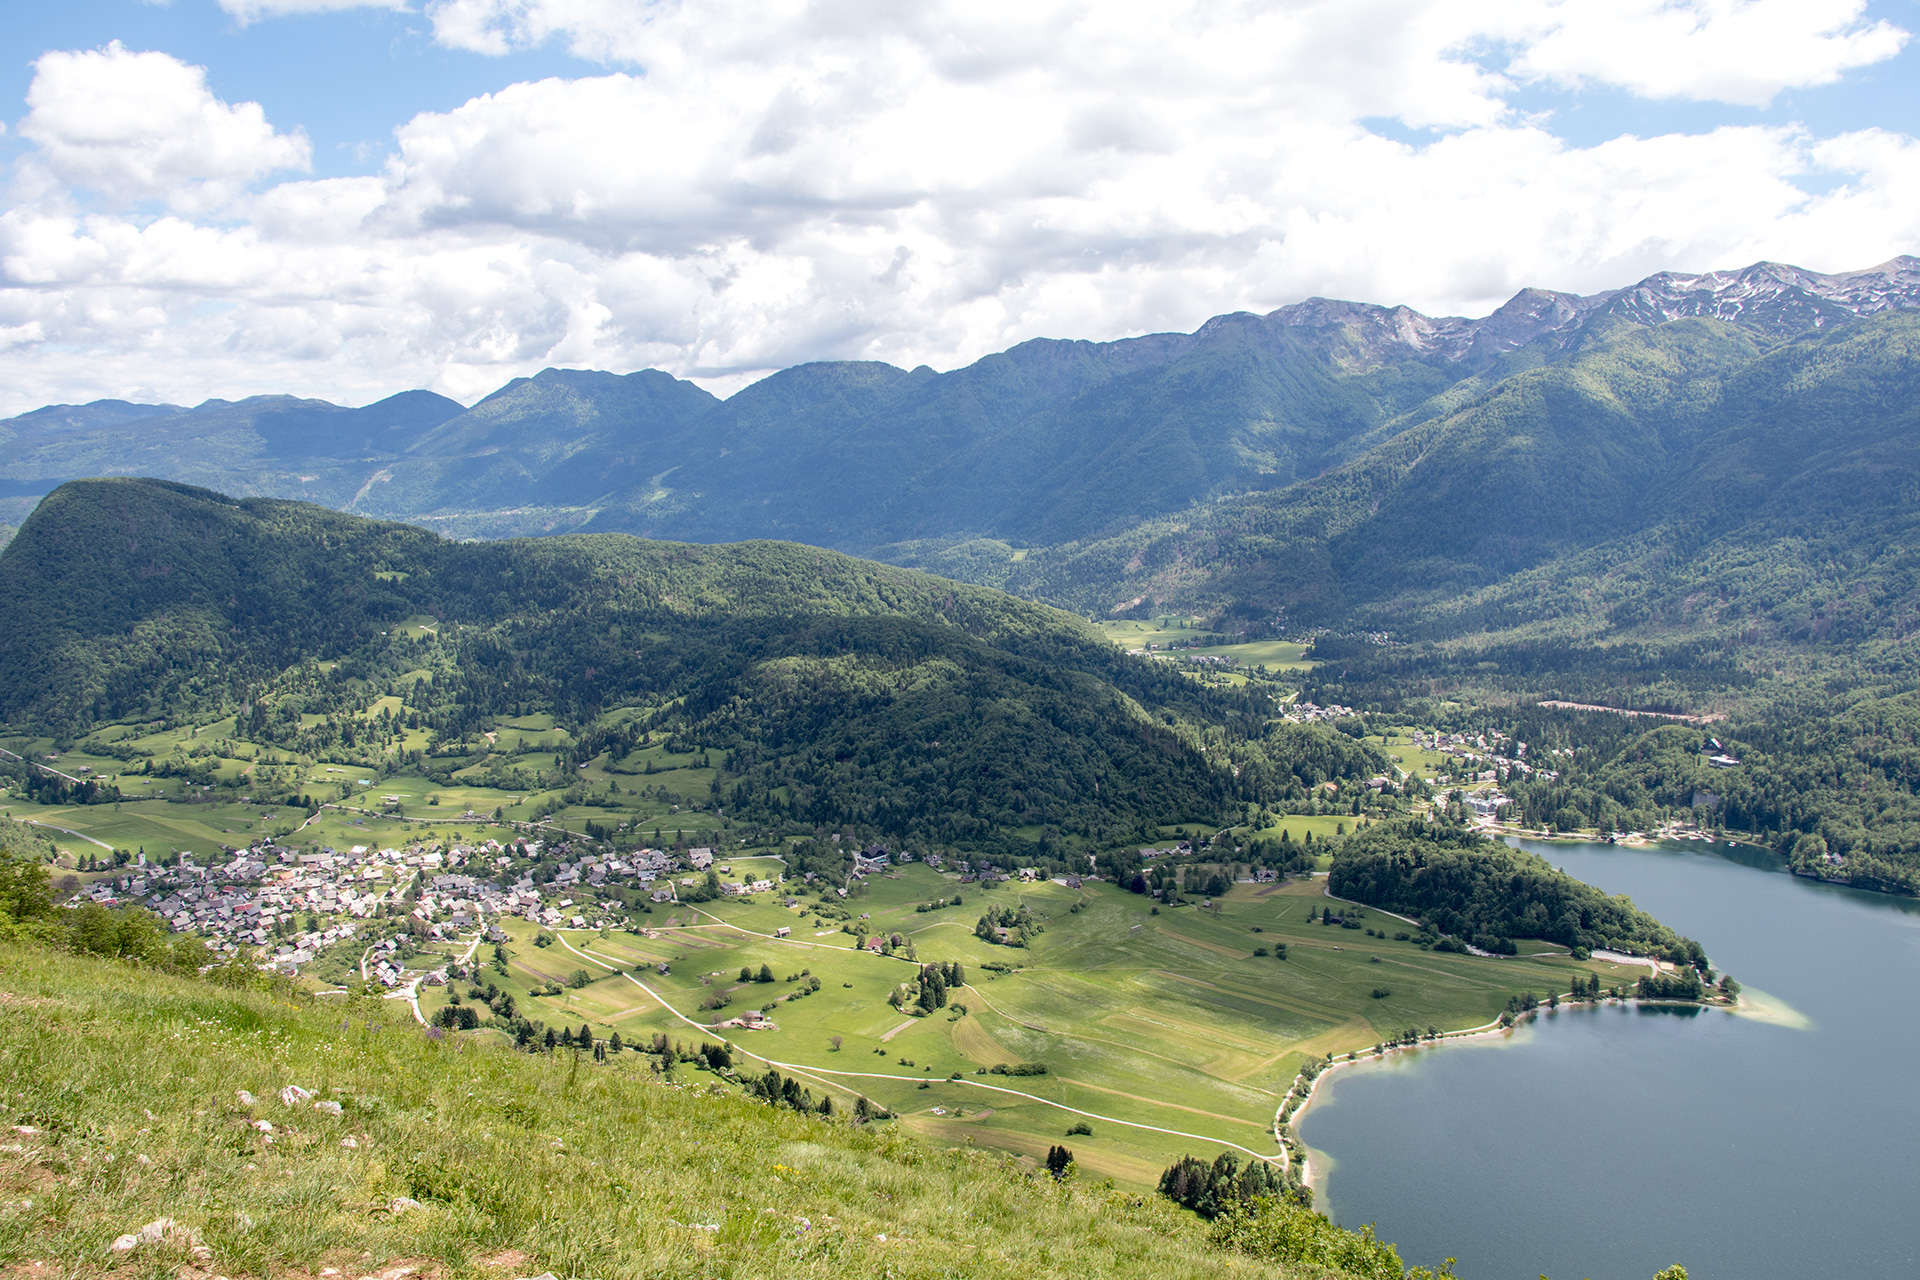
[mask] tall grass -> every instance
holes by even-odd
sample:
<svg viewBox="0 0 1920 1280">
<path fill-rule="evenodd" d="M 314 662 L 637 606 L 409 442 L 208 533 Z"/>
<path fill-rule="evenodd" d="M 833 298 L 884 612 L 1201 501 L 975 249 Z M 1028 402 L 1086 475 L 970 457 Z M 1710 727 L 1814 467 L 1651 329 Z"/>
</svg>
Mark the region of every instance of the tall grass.
<svg viewBox="0 0 1920 1280">
<path fill-rule="evenodd" d="M 660 1078 L 637 1053 L 601 1065 L 569 1054 L 533 1057 L 454 1038 L 434 1039 L 378 1001 L 320 1002 L 161 975 L 119 962 L 0 944 L 0 1114 L 28 1131 L 0 1134 L 0 1267 L 13 1274 L 175 1276 L 185 1264 L 230 1277 L 368 1276 L 405 1261 L 442 1276 L 725 1277 L 1218 1276 L 1337 1275 L 1316 1267 L 1288 1269 L 1209 1245 L 1203 1224 L 1163 1202 L 1079 1180 L 1056 1183 L 998 1155 L 930 1149 L 885 1125 L 854 1129 Z M 183 1244 L 157 1243 L 114 1255 L 111 1241 L 161 1216 L 197 1232 L 213 1256 L 196 1264 Z M 289 1107 L 278 1096 L 288 1084 L 314 1092 Z"/>
</svg>

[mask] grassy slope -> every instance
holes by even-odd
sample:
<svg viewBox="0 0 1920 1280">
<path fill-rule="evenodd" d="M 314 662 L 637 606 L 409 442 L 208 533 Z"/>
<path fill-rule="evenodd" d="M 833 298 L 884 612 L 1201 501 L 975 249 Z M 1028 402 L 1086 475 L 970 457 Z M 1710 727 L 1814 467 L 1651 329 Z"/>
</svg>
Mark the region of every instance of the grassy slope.
<svg viewBox="0 0 1920 1280">
<path fill-rule="evenodd" d="M 437 1040 L 390 1020 L 392 1004 L 309 1005 L 132 972 L 118 965 L 0 947 L 0 1073 L 8 1080 L 6 1119 L 40 1132 L 10 1134 L 0 1165 L 0 1266 L 10 1275 L 166 1274 L 188 1260 L 184 1250 L 147 1246 L 113 1266 L 108 1241 L 165 1215 L 199 1232 L 212 1253 L 207 1274 L 310 1277 L 329 1265 L 368 1275 L 411 1262 L 430 1276 L 814 1276 L 1274 1276 L 1272 1267 L 1207 1249 L 1200 1222 L 1158 1201 L 1082 1182 L 1056 1188 L 982 1152 L 937 1153 L 890 1129 L 858 1131 L 656 1079 L 639 1054 L 606 1065 L 493 1051 L 471 1041 Z M 291 1082 L 342 1104 L 338 1118 L 274 1099 Z M 397 1216 L 387 1211 L 397 1195 L 422 1204 Z M 257 1117 L 274 1125 L 273 1143 L 248 1126 Z M 261 1100 L 249 1109 L 235 1099 L 242 1088 Z"/>
</svg>

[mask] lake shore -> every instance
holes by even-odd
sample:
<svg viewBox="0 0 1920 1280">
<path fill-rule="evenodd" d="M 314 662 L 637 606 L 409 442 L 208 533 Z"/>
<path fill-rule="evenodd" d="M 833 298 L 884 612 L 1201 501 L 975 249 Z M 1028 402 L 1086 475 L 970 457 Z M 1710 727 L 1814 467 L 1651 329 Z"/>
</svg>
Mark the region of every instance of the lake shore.
<svg viewBox="0 0 1920 1280">
<path fill-rule="evenodd" d="M 1511 1035 L 1520 1022 L 1517 1018 L 1512 1024 L 1502 1025 L 1498 1020 L 1482 1026 L 1442 1033 L 1435 1039 L 1421 1041 L 1413 1045 L 1395 1045 L 1377 1054 L 1369 1052 L 1348 1057 L 1337 1057 L 1322 1068 L 1308 1084 L 1307 1092 L 1289 1120 L 1283 1122 L 1280 1117 L 1285 1101 L 1276 1112 L 1273 1127 L 1274 1136 L 1280 1141 L 1279 1132 L 1283 1124 L 1293 1130 L 1295 1140 L 1304 1154 L 1300 1159 L 1301 1182 L 1313 1190 L 1317 1203 L 1324 1195 L 1309 1148 L 1299 1136 L 1298 1126 L 1318 1095 L 1322 1085 L 1339 1068 L 1388 1061 L 1393 1055 L 1437 1046 L 1447 1041 Z M 1287 1150 L 1285 1142 L 1281 1140 L 1282 1150 Z"/>
<path fill-rule="evenodd" d="M 1309 1082 L 1306 1094 L 1287 1122 L 1279 1118 L 1286 1102 L 1276 1111 L 1272 1132 L 1292 1160 L 1290 1150 L 1279 1135 L 1283 1124 L 1292 1129 L 1294 1140 L 1304 1154 L 1300 1159 L 1301 1182 L 1313 1191 L 1317 1205 L 1324 1201 L 1324 1172 L 1317 1171 L 1309 1148 L 1299 1133 L 1299 1125 L 1319 1093 L 1321 1086 L 1338 1068 L 1387 1063 L 1396 1056 L 1436 1048 L 1448 1042 L 1512 1037 L 1519 1028 L 1534 1021 L 1548 1006 L 1525 1011 L 1504 1025 L 1499 1019 L 1484 1025 L 1448 1032 L 1410 1044 L 1389 1045 L 1378 1053 L 1355 1051 L 1349 1056 L 1336 1057 Z M 1742 997 L 1727 1005 L 1716 1001 L 1684 1002 L 1640 999 L 1629 995 L 1616 999 L 1611 997 L 1590 1001 L 1567 1000 L 1557 1007 L 1578 1008 L 1601 1007 L 1614 1004 L 1635 1006 L 1686 1003 L 1702 1009 L 1719 1009 L 1739 1015 L 1749 1003 Z M 1636 964 L 1646 961 L 1631 957 Z"/>
</svg>

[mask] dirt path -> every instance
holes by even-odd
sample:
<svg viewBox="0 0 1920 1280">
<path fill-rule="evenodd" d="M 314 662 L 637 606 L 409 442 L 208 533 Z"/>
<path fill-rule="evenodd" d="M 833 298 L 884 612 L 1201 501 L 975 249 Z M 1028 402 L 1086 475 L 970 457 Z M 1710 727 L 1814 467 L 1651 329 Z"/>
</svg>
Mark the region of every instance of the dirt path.
<svg viewBox="0 0 1920 1280">
<path fill-rule="evenodd" d="M 16 820 L 25 825 L 30 825 L 62 833 L 112 851 L 113 846 L 108 843 L 74 830 L 48 823 L 25 818 Z"/>
<path fill-rule="evenodd" d="M 1419 928 L 1421 924 L 1415 919 L 1363 903 L 1352 900 L 1342 898 L 1331 893 L 1330 888 L 1323 888 L 1323 895 L 1335 901 L 1343 902 L 1369 910 L 1376 911 Z"/>
<path fill-rule="evenodd" d="M 882 1043 L 889 1041 L 895 1036 L 913 1026 L 916 1019 L 909 1018 L 878 1037 Z"/>
</svg>

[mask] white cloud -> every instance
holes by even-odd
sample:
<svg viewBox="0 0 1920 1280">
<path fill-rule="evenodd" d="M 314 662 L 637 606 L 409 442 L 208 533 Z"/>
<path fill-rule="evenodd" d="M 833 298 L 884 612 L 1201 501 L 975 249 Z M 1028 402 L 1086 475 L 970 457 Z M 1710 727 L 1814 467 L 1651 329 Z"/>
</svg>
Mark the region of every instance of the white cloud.
<svg viewBox="0 0 1920 1280">
<path fill-rule="evenodd" d="M 305 139 L 274 132 L 256 107 L 218 104 L 198 71 L 156 54 L 55 54 L 40 61 L 15 197 L 0 223 L 0 367 L 14 407 L 115 393 L 186 399 L 281 389 L 356 401 L 417 384 L 469 399 L 546 364 L 665 369 L 731 389 L 752 372 L 827 357 L 952 366 L 1032 336 L 1107 337 L 1195 325 L 1222 310 L 1271 307 L 1316 294 L 1479 314 L 1527 284 L 1595 291 L 1659 270 L 1726 268 L 1769 256 L 1833 271 L 1920 249 L 1920 143 L 1884 130 L 1821 139 L 1799 129 L 1755 126 L 1574 147 L 1505 107 L 1513 75 L 1559 75 L 1550 60 L 1495 71 L 1459 52 L 1485 36 L 1485 8 L 1435 0 L 1127 5 L 997 0 L 909 8 L 876 0 L 770 0 L 727 8 L 589 0 L 452 0 L 428 9 L 443 40 L 485 50 L 560 38 L 620 69 L 586 78 L 519 84 L 401 125 L 390 161 L 373 177 L 262 183 L 269 168 L 305 161 Z M 103 128 L 93 149 L 75 141 L 86 100 L 56 82 L 78 61 L 149 58 L 159 115 L 188 122 L 161 134 Z M 82 211 L 61 183 L 174 201 L 171 216 Z M 1586 16 L 1571 3 L 1516 10 L 1539 51 Z M 1842 55 L 1812 41 L 1800 63 L 1776 59 L 1763 82 L 1811 82 Z M 1443 128 L 1437 140 L 1416 148 L 1365 127 L 1376 116 Z M 212 119 L 242 142 L 182 144 Z M 1795 184 L 1812 173 L 1842 180 L 1817 198 Z"/>
<path fill-rule="evenodd" d="M 1903 48 L 1910 35 L 1886 21 L 1865 21 L 1866 0 L 1541 0 L 1534 9 L 1510 12 L 1522 48 L 1511 69 L 1515 74 L 1573 85 L 1604 84 L 1650 98 L 1682 98 L 1761 106 L 1785 89 L 1830 84 L 1848 71 L 1890 59 Z"/>
<path fill-rule="evenodd" d="M 1863 18 L 1868 0 L 1511 0 L 1496 4 L 1441 0 L 1425 3 L 1133 5 L 1065 2 L 887 5 L 860 0 L 760 4 L 741 12 L 738 24 L 711 23 L 702 6 L 650 0 L 430 0 L 426 9 L 440 43 L 494 56 L 559 38 L 584 59 L 655 67 L 675 65 L 701 44 L 759 45 L 900 36 L 943 47 L 946 65 L 992 71 L 1026 63 L 1051 67 L 1084 42 L 1096 56 L 1122 50 L 1121 66 L 1154 51 L 1176 52 L 1211 34 L 1233 33 L 1247 42 L 1208 41 L 1207 58 L 1227 66 L 1277 49 L 1273 36 L 1298 31 L 1297 50 L 1327 57 L 1321 68 L 1373 82 L 1396 65 L 1395 46 L 1417 45 L 1423 60 L 1492 43 L 1513 55 L 1507 70 L 1521 78 L 1622 88 L 1637 95 L 1763 105 L 1784 89 L 1832 83 L 1849 70 L 1887 60 L 1903 48 L 1909 34 L 1888 21 Z"/>
<path fill-rule="evenodd" d="M 305 135 L 276 133 L 258 103 L 226 104 L 209 91 L 204 71 L 158 52 L 131 52 L 116 41 L 101 50 L 47 53 L 37 60 L 27 99 L 30 110 L 19 131 L 38 148 L 28 163 L 60 182 L 91 190 L 111 202 L 124 203 L 158 199 L 182 209 L 206 209 L 224 203 L 253 180 L 277 170 L 308 168 L 311 150 Z"/>
<path fill-rule="evenodd" d="M 341 11 L 359 8 L 376 8 L 401 11 L 408 9 L 407 0 L 217 0 L 219 7 L 243 26 L 265 19 L 295 15 Z"/>
</svg>

